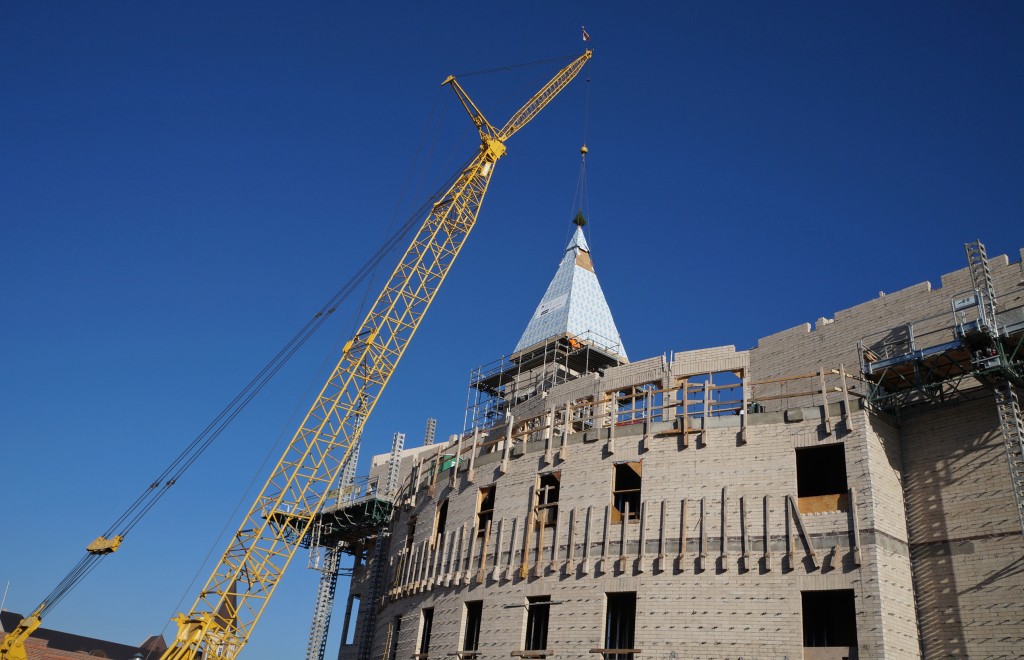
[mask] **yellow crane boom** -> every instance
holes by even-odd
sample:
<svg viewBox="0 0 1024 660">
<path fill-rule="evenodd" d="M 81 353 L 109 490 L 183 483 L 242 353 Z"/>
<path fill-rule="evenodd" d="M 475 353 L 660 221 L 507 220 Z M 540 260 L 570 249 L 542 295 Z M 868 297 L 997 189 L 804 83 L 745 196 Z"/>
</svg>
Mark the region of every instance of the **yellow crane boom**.
<svg viewBox="0 0 1024 660">
<path fill-rule="evenodd" d="M 500 131 L 493 128 L 454 78 L 448 80 L 480 131 L 481 144 L 478 152 L 434 205 L 353 338 L 347 342 L 338 363 L 201 592 L 190 613 L 177 616 L 178 634 L 161 660 L 226 660 L 235 658 L 244 647 L 267 604 L 349 454 L 359 440 L 363 427 L 476 221 L 495 164 L 505 153 L 505 141 L 529 122 L 577 75 L 592 54 L 589 49 L 559 72 L 515 113 Z"/>
</svg>

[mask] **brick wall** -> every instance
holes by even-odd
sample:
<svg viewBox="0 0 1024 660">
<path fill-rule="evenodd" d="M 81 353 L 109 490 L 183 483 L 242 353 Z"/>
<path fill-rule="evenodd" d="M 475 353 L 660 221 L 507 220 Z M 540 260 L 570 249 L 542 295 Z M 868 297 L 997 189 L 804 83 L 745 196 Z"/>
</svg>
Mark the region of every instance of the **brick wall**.
<svg viewBox="0 0 1024 660">
<path fill-rule="evenodd" d="M 603 646 L 605 594 L 614 591 L 637 591 L 636 645 L 646 658 L 803 658 L 801 590 L 853 589 L 855 599 L 859 658 L 1010 657 L 1020 654 L 1024 625 L 1018 604 L 1024 581 L 1024 550 L 991 397 L 951 407 L 920 407 L 896 420 L 866 411 L 856 396 L 848 412 L 833 395 L 828 411 L 834 427 L 828 432 L 819 396 L 772 399 L 764 414 L 746 414 L 746 443 L 740 435 L 740 415 L 709 420 L 685 447 L 680 434 L 658 435 L 675 427 L 668 416 L 650 429 L 617 426 L 611 443 L 606 429 L 570 434 L 568 447 L 545 461 L 542 441 L 522 445 L 503 467 L 501 449 L 477 456 L 472 482 L 466 470 L 459 473 L 452 489 L 446 472 L 431 497 L 424 487 L 394 525 L 392 577 L 397 583 L 378 618 L 375 649 L 383 652 L 389 627 L 396 617 L 402 620 L 397 657 L 406 658 L 417 652 L 421 607 L 435 608 L 430 657 L 443 657 L 460 649 L 465 601 L 484 601 L 481 657 L 505 658 L 523 647 L 526 596 L 550 595 L 553 600 L 548 645 L 561 657 L 594 658 L 589 649 Z M 513 410 L 517 421 L 632 383 L 667 387 L 689 369 L 734 370 L 758 381 L 845 365 L 848 372 L 858 371 L 857 340 L 902 323 L 924 319 L 915 329 L 947 341 L 950 297 L 971 286 L 967 269 L 945 275 L 938 290 L 925 282 L 820 319 L 764 338 L 749 354 L 724 347 L 644 360 L 559 386 Z M 807 539 L 786 513 L 786 496 L 796 496 L 795 449 L 843 442 L 848 479 L 857 506 L 851 511 L 801 515 Z M 521 578 L 523 535 L 537 473 L 561 470 L 557 565 Z M 612 467 L 617 461 L 643 461 L 642 498 L 646 506 L 645 545 L 640 544 L 640 524 L 628 524 L 625 551 L 619 546 L 623 526 L 611 524 L 605 561 L 604 517 L 611 502 Z M 493 533 L 484 552 L 488 570 L 478 583 L 481 543 L 456 545 L 458 528 L 472 529 L 480 486 L 497 486 Z M 990 261 L 1002 309 L 1024 304 L 1020 265 L 1000 256 Z M 429 547 L 437 501 L 449 498 L 446 548 L 436 563 Z M 410 571 L 400 554 L 409 515 L 419 516 L 412 548 L 419 551 Z M 682 500 L 687 501 L 686 545 L 680 554 Z M 578 522 L 571 545 L 567 522 L 571 511 Z M 352 591 L 363 592 L 365 577 L 357 570 Z M 497 442 L 506 431 L 498 426 L 486 436 Z M 740 526 L 740 498 L 746 503 L 745 525 Z M 742 561 L 745 526 L 749 562 Z M 526 554 L 531 568 L 536 564 L 532 549 Z M 503 544 L 496 548 L 500 521 Z M 514 520 L 517 538 L 508 538 Z M 850 382 L 861 395 L 865 386 Z"/>
</svg>

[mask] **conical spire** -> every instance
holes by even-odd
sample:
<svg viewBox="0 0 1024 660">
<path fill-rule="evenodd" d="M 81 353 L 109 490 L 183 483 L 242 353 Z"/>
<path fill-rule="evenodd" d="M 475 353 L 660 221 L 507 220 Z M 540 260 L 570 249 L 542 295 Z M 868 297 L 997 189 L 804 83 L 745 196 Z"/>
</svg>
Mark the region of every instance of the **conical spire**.
<svg viewBox="0 0 1024 660">
<path fill-rule="evenodd" d="M 626 355 L 617 329 L 594 269 L 590 254 L 590 249 L 583 232 L 586 221 L 581 212 L 573 219 L 576 229 L 555 274 L 516 347 L 517 352 L 541 342 L 567 334 L 586 340 L 591 340 L 606 350 L 625 359 Z"/>
</svg>

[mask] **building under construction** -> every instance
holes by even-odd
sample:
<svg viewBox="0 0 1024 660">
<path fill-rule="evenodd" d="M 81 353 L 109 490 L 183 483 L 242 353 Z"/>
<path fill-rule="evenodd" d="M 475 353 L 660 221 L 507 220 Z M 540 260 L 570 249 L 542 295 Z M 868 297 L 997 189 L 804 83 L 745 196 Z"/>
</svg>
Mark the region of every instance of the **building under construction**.
<svg viewBox="0 0 1024 660">
<path fill-rule="evenodd" d="M 461 658 L 808 658 L 1019 657 L 1024 646 L 1024 466 L 1019 395 L 1024 385 L 1024 269 L 1004 256 L 988 258 L 980 242 L 966 245 L 966 267 L 944 276 L 938 289 L 926 282 L 763 338 L 750 351 L 721 346 L 629 362 L 596 275 L 582 227 L 578 227 L 549 287 L 511 355 L 473 373 L 466 429 L 446 441 L 406 450 L 398 437 L 392 454 L 375 457 L 367 483 L 358 488 L 351 474 L 309 540 L 326 564 L 312 643 L 322 653 L 340 552 L 356 557 L 343 617 L 344 638 L 338 660 Z"/>
</svg>

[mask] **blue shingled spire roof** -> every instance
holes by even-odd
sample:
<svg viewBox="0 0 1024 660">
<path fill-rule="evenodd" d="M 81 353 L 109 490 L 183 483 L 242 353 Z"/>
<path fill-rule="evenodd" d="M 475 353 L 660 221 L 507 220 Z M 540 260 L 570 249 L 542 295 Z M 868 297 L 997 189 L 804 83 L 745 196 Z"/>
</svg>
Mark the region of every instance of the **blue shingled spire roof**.
<svg viewBox="0 0 1024 660">
<path fill-rule="evenodd" d="M 517 345 L 515 352 L 567 333 L 585 340 L 590 340 L 606 350 L 625 359 L 626 354 L 602 289 L 595 273 L 590 255 L 590 249 L 581 227 L 585 222 L 580 214 L 575 222 L 577 226 L 556 272 Z"/>
</svg>

